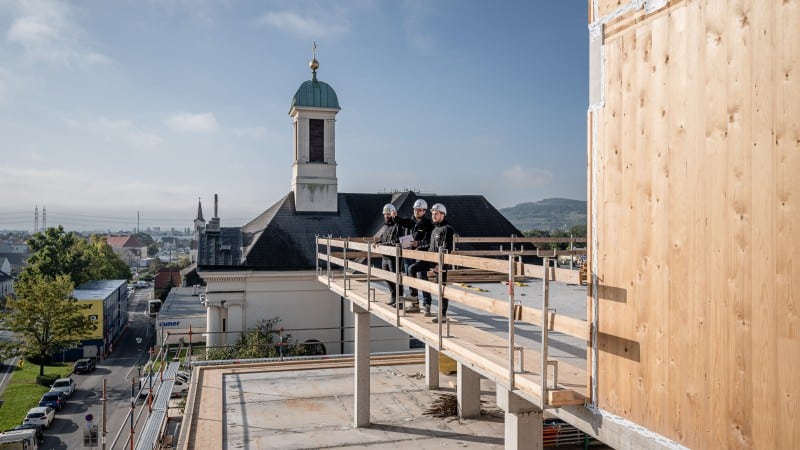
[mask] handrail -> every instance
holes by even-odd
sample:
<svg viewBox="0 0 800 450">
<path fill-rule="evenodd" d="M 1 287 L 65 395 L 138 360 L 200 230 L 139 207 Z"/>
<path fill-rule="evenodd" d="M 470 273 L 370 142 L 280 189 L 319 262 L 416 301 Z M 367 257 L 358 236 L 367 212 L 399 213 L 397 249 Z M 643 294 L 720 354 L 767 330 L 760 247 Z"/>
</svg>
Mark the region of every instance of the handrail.
<svg viewBox="0 0 800 450">
<path fill-rule="evenodd" d="M 497 299 L 445 285 L 439 282 L 426 281 L 411 277 L 400 277 L 397 272 L 401 271 L 399 263 L 395 273 L 371 266 L 372 255 L 377 254 L 398 257 L 399 251 L 396 247 L 368 244 L 324 237 L 317 240 L 325 239 L 326 250 L 330 252 L 332 248 L 348 246 L 348 249 L 363 250 L 367 252 L 367 261 L 360 263 L 349 259 L 332 256 L 336 252 L 326 253 L 317 253 L 317 259 L 325 259 L 328 263 L 342 267 L 346 266 L 351 277 L 353 273 L 364 273 L 367 277 L 368 298 L 373 301 L 371 284 L 376 279 L 396 282 L 402 281 L 403 285 L 444 297 L 451 301 L 494 314 L 506 316 L 507 303 Z M 401 257 L 423 260 L 443 265 L 452 265 L 506 274 L 511 270 L 516 274 L 534 278 L 542 278 L 547 274 L 548 282 L 556 281 L 579 284 L 578 272 L 570 270 L 502 260 L 460 255 L 403 249 Z M 547 323 L 550 330 L 590 341 L 590 327 L 588 321 L 557 314 L 555 310 L 545 311 L 529 306 L 518 305 L 519 310 L 517 321 L 535 324 Z M 347 252 L 347 256 L 351 257 L 351 252 Z M 514 267 L 509 269 L 509 263 Z"/>
</svg>

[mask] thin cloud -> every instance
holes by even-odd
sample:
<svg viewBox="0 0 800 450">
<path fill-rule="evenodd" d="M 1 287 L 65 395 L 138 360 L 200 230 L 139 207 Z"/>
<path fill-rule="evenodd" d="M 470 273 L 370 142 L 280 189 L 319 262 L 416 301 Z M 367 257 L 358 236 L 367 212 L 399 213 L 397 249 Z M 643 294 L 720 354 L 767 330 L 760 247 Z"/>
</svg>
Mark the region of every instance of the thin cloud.
<svg viewBox="0 0 800 450">
<path fill-rule="evenodd" d="M 269 133 L 267 129 L 263 127 L 246 127 L 242 128 L 235 128 L 230 131 L 234 136 L 242 138 L 261 139 L 265 138 Z"/>
<path fill-rule="evenodd" d="M 427 29 L 426 24 L 428 17 L 433 14 L 433 2 L 422 0 L 407 0 L 403 2 L 403 8 L 405 12 L 403 23 L 406 39 L 410 46 L 420 50 L 428 52 L 435 49 L 436 43 L 431 32 Z"/>
<path fill-rule="evenodd" d="M 209 112 L 196 114 L 181 112 L 168 116 L 163 123 L 169 128 L 178 131 L 194 133 L 211 133 L 219 131 L 219 125 L 214 114 Z"/>
<path fill-rule="evenodd" d="M 510 168 L 503 171 L 502 178 L 505 183 L 511 187 L 525 189 L 536 188 L 548 185 L 553 182 L 554 177 L 552 173 L 546 170 L 532 167 L 523 167 L 518 164 Z"/>
<path fill-rule="evenodd" d="M 313 38 L 329 38 L 350 32 L 349 20 L 341 14 L 325 14 L 326 20 L 307 14 L 301 14 L 291 11 L 274 12 L 272 11 L 264 14 L 257 20 L 257 24 L 272 27 L 304 39 Z"/>
<path fill-rule="evenodd" d="M 80 129 L 97 136 L 101 136 L 105 141 L 122 142 L 132 149 L 146 151 L 155 149 L 164 141 L 159 135 L 141 128 L 137 124 L 130 120 L 126 119 L 113 119 L 104 117 L 100 117 L 84 122 L 71 118 L 64 119 L 64 123 L 68 126 L 72 128 Z"/>
<path fill-rule="evenodd" d="M 104 55 L 91 49 L 91 45 L 87 42 L 86 33 L 73 19 L 74 12 L 68 3 L 47 0 L 21 1 L 17 3 L 17 16 L 12 22 L 6 34 L 6 41 L 21 46 L 25 51 L 26 56 L 30 61 L 71 66 L 90 66 L 109 63 L 110 59 Z"/>
</svg>

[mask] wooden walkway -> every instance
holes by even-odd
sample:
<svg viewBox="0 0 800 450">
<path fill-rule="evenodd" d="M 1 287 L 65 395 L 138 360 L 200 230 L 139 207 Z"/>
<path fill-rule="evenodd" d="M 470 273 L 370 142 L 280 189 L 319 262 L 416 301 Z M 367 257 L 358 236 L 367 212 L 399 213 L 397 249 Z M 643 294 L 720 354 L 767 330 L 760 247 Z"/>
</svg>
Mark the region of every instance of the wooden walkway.
<svg viewBox="0 0 800 450">
<path fill-rule="evenodd" d="M 541 354 L 539 349 L 515 345 L 515 370 L 513 375 L 509 371 L 508 339 L 463 323 L 451 318 L 448 335 L 447 326 L 442 325 L 441 346 L 439 336 L 439 326 L 419 313 L 405 314 L 386 304 L 389 299 L 388 292 L 373 288 L 371 301 L 367 301 L 367 282 L 348 278 L 346 290 L 342 273 L 338 271 L 330 281 L 330 289 L 384 321 L 397 327 L 408 334 L 505 387 L 511 386 L 510 377 L 514 376 L 513 389 L 539 407 L 571 405 L 582 405 L 586 403 L 588 394 L 587 375 L 585 367 L 575 367 L 563 361 L 558 361 L 558 386 L 553 390 L 552 381 L 552 365 L 549 370 L 547 397 L 547 405 L 542 404 L 541 367 Z M 326 273 L 318 276 L 320 282 L 327 285 L 329 281 Z M 520 359 L 525 365 L 519 370 Z M 451 307 L 455 302 L 451 298 Z"/>
</svg>

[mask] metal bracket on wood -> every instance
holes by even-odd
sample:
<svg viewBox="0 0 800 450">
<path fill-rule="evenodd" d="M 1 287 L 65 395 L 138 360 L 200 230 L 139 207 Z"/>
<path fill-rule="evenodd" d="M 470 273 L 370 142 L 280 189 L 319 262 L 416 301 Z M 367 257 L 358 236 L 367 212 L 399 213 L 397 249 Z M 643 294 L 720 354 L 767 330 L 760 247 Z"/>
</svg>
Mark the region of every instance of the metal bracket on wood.
<svg viewBox="0 0 800 450">
<path fill-rule="evenodd" d="M 517 345 L 513 348 L 520 353 L 518 359 L 519 363 L 519 367 L 517 371 L 517 373 L 525 373 L 524 364 L 524 347 L 522 346 Z"/>
<path fill-rule="evenodd" d="M 557 389 L 558 383 L 558 361 L 556 360 L 549 360 L 546 365 L 553 366 L 553 384 L 551 389 Z"/>
</svg>

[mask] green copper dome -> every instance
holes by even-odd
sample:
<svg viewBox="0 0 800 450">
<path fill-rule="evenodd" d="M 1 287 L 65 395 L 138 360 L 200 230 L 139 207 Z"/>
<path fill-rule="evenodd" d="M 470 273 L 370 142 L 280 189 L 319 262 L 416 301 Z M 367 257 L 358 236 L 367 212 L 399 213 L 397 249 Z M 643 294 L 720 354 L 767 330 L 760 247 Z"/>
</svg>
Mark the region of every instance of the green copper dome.
<svg viewBox="0 0 800 450">
<path fill-rule="evenodd" d="M 338 98 L 333 88 L 326 83 L 316 79 L 316 72 L 313 79 L 303 82 L 293 97 L 291 107 L 312 107 L 340 109 Z"/>
</svg>

